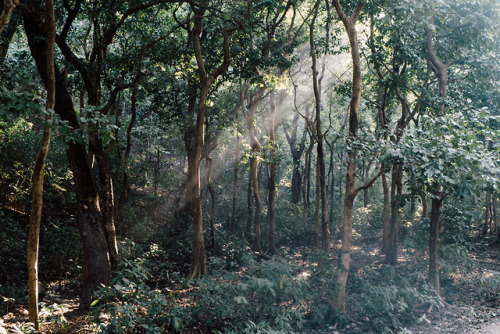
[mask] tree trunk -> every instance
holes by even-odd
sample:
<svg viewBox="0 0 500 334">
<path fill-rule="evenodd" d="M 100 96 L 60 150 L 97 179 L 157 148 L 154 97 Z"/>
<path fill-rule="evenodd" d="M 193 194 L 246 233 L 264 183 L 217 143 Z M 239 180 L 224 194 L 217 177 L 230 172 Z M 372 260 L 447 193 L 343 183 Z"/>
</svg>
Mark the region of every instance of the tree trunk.
<svg viewBox="0 0 500 334">
<path fill-rule="evenodd" d="M 123 237 L 124 233 L 124 224 L 125 214 L 128 203 L 128 198 L 130 191 L 128 181 L 128 167 L 129 159 L 131 148 L 131 133 L 136 121 L 136 101 L 137 87 L 132 88 L 131 101 L 131 119 L 129 124 L 127 128 L 127 132 L 126 147 L 124 156 L 123 161 L 123 172 L 121 190 L 121 194 L 117 212 L 117 234 Z"/>
<path fill-rule="evenodd" d="M 85 149 L 82 145 L 71 140 L 68 144 L 67 154 L 69 163 L 74 177 L 78 207 L 77 212 L 77 218 L 83 249 L 83 285 L 81 301 L 81 307 L 86 308 L 90 306 L 92 293 L 104 284 L 108 284 L 111 277 L 110 265 L 107 244 L 102 226 L 102 219 L 99 207 L 97 192 Z M 23 12 L 24 24 L 32 56 L 35 60 L 39 73 L 45 83 L 47 82 L 46 69 L 46 56 L 44 49 L 45 34 L 38 25 L 36 20 L 29 14 Z M 75 130 L 79 129 L 79 125 L 70 95 L 65 84 L 65 80 L 56 66 L 55 70 L 56 84 L 56 93 L 55 112 Z"/>
<path fill-rule="evenodd" d="M 348 159 L 344 205 L 342 242 L 337 275 L 337 282 L 339 290 L 333 302 L 333 306 L 343 313 L 345 313 L 345 289 L 351 261 L 352 216 L 353 212 L 353 204 L 356 194 L 355 189 L 356 155 L 356 151 L 352 150 L 349 154 Z M 362 83 L 361 68 L 359 44 L 357 39 L 356 22 L 367 0 L 360 0 L 351 16 L 347 17 L 344 13 L 338 0 L 333 0 L 333 4 L 346 29 L 350 42 L 353 65 L 353 70 L 352 93 L 349 111 L 349 140 L 354 141 L 356 140 L 359 122 L 359 108 L 362 90 Z"/>
<path fill-rule="evenodd" d="M 270 102 L 271 112 L 269 118 L 269 130 L 270 152 L 270 170 L 268 186 L 268 214 L 267 218 L 268 228 L 268 253 L 273 255 L 276 251 L 275 235 L 276 209 L 276 175 L 277 171 L 276 148 L 276 133 L 280 121 L 283 101 L 285 96 L 283 91 L 280 92 L 280 96 L 278 104 L 276 108 L 275 99 L 275 93 L 273 89 L 270 94 Z"/>
<path fill-rule="evenodd" d="M 442 198 L 441 189 L 440 185 L 436 185 L 437 189 L 433 192 L 431 213 L 430 228 L 429 255 L 429 281 L 436 290 L 438 294 L 440 293 L 439 270 L 438 248 L 439 248 L 440 220 L 440 209 L 442 205 Z"/>
<path fill-rule="evenodd" d="M 13 37 L 17 30 L 17 28 L 21 21 L 21 16 L 19 13 L 13 12 L 7 25 L 2 33 L 0 33 L 0 65 L 2 65 L 7 54 L 10 43 Z"/>
<path fill-rule="evenodd" d="M 491 225 L 491 218 L 490 220 L 491 212 L 491 203 L 490 194 L 487 190 L 485 198 L 485 211 L 483 228 L 482 233 L 483 236 L 486 236 L 488 232 L 488 228 L 490 224 Z M 491 226 L 490 227 L 490 234 L 491 232 Z"/>
<path fill-rule="evenodd" d="M 199 108 L 194 135 L 194 142 L 192 150 L 192 158 L 188 160 L 188 182 L 187 191 L 189 200 L 191 204 L 193 227 L 193 250 L 189 278 L 192 279 L 207 273 L 207 262 L 205 252 L 205 245 L 203 231 L 203 221 L 201 201 L 200 167 L 201 155 L 204 142 L 204 122 L 206 115 L 209 86 L 203 85 L 200 90 Z"/>
<path fill-rule="evenodd" d="M 215 229 L 214 225 L 215 213 L 215 193 L 211 184 L 211 177 L 213 166 L 213 159 L 208 154 L 207 152 L 207 159 L 209 163 L 209 166 L 207 174 L 207 185 L 210 195 L 211 200 L 210 221 L 210 242 L 213 255 L 214 254 L 215 254 L 216 249 L 215 248 Z"/>
<path fill-rule="evenodd" d="M 420 195 L 422 205 L 421 214 L 421 218 L 422 220 L 426 218 L 427 216 L 427 200 L 425 192 Z"/>
<path fill-rule="evenodd" d="M 325 169 L 326 171 L 323 145 L 324 141 L 321 123 L 321 83 L 325 69 L 325 63 L 323 62 L 322 72 L 320 77 L 318 77 L 317 65 L 316 48 L 314 38 L 314 24 L 318 13 L 319 5 L 321 0 L 318 0 L 316 3 L 313 16 L 310 27 L 310 50 L 312 62 L 312 67 L 313 88 L 315 100 L 315 109 L 316 113 L 315 122 L 315 127 L 317 143 L 317 176 L 320 187 L 315 190 L 319 192 L 321 203 L 321 223 L 322 237 L 321 248 L 326 251 L 328 250 L 329 242 L 328 215 L 327 195 Z"/>
<path fill-rule="evenodd" d="M 27 253 L 28 275 L 29 281 L 28 285 L 29 291 L 29 321 L 33 323 L 36 330 L 40 330 L 39 326 L 38 307 L 38 289 L 39 285 L 38 278 L 39 236 L 43 202 L 43 188 L 45 164 L 46 158 L 49 150 L 51 138 L 51 125 L 47 124 L 44 127 L 41 142 L 33 172 L 32 185 L 32 204 L 31 209 Z M 56 31 L 55 21 L 54 6 L 53 0 L 46 0 L 45 9 L 46 17 L 45 28 L 47 32 L 46 53 L 47 100 L 46 109 L 49 114 L 46 118 L 46 122 L 52 122 L 52 111 L 55 105 L 55 86 L 54 51 Z"/>
<path fill-rule="evenodd" d="M 265 86 L 261 86 L 252 98 L 250 102 L 247 120 L 250 144 L 252 152 L 252 155 L 250 159 L 250 175 L 253 194 L 253 198 L 255 207 L 254 217 L 255 249 L 258 252 L 262 252 L 261 231 L 261 200 L 259 192 L 258 172 L 259 158 L 262 147 L 256 135 L 255 123 L 255 113 L 258 103 L 262 97 L 266 89 Z"/>
<path fill-rule="evenodd" d="M 308 220 L 308 215 L 310 200 L 310 194 L 311 172 L 311 158 L 312 150 L 314 146 L 314 141 L 311 135 L 310 138 L 310 143 L 304 157 L 304 161 L 305 165 L 303 179 L 304 177 L 303 184 L 303 220 L 303 224 L 306 225 Z"/>
<path fill-rule="evenodd" d="M 389 264 L 393 265 L 397 265 L 398 247 L 399 238 L 400 216 L 399 210 L 400 208 L 400 201 L 402 189 L 402 174 L 400 161 L 396 161 L 393 165 L 392 169 L 391 186 L 391 210 L 390 229 L 389 242 L 386 254 L 386 260 Z"/>
<path fill-rule="evenodd" d="M 438 294 L 440 294 L 438 253 L 440 226 L 440 209 L 442 205 L 443 198 L 442 191 L 442 186 L 438 183 L 434 183 L 432 186 L 434 190 L 433 192 L 431 213 L 430 232 L 429 259 L 429 281 L 435 288 Z M 438 80 L 439 92 L 441 100 L 440 107 L 436 114 L 437 118 L 441 117 L 444 113 L 446 107 L 445 102 L 448 79 L 448 70 L 452 63 L 453 62 L 444 63 L 438 58 L 436 49 L 433 48 L 432 35 L 432 31 L 425 25 L 426 42 L 428 56 L 431 64 L 432 64 L 434 72 Z M 434 19 L 432 16 L 429 24 L 434 25 Z"/>
<path fill-rule="evenodd" d="M 320 249 L 319 239 L 320 241 L 319 235 L 319 231 L 320 225 L 319 221 L 320 213 L 320 181 L 318 169 L 320 165 L 316 164 L 315 183 L 315 197 L 314 218 L 314 248 Z"/>
<path fill-rule="evenodd" d="M 383 228 L 382 237 L 381 252 L 386 253 L 388 249 L 389 241 L 389 192 L 386 175 L 382 174 L 383 200 Z"/>
<path fill-rule="evenodd" d="M 295 112 L 292 124 L 293 128 L 290 135 L 285 126 L 285 134 L 290 147 L 292 158 L 292 165 L 291 196 L 291 200 L 293 204 L 299 204 L 301 195 L 302 185 L 302 176 L 300 172 L 300 167 L 301 159 L 305 146 L 306 132 L 308 132 L 304 129 L 301 141 L 297 147 L 297 137 L 299 114 L 298 112 Z"/>
<path fill-rule="evenodd" d="M 95 145 L 90 144 L 95 148 L 95 155 L 99 168 L 99 175 L 101 186 L 100 196 L 101 202 L 101 211 L 104 231 L 107 243 L 111 266 L 111 270 L 115 273 L 118 269 L 118 264 L 119 260 L 118 253 L 118 249 L 114 219 L 115 210 L 114 206 L 115 202 L 113 188 L 113 184 L 112 177 L 107 155 L 104 151 L 102 143 L 99 138 L 95 137 L 89 141 L 94 143 Z"/>
<path fill-rule="evenodd" d="M 232 210 L 231 223 L 230 232 L 234 235 L 236 231 L 236 213 L 237 201 L 238 179 L 239 162 L 240 148 L 240 140 L 238 126 L 239 128 L 239 121 L 238 116 L 235 117 L 237 118 L 236 135 L 235 153 L 234 162 L 234 175 L 233 179 L 232 202 Z"/>
<path fill-rule="evenodd" d="M 2 6 L 0 9 L 0 34 L 2 33 L 4 29 L 7 25 L 9 20 L 9 17 L 12 11 L 18 3 L 18 1 L 16 0 L 3 0 Z"/>
</svg>

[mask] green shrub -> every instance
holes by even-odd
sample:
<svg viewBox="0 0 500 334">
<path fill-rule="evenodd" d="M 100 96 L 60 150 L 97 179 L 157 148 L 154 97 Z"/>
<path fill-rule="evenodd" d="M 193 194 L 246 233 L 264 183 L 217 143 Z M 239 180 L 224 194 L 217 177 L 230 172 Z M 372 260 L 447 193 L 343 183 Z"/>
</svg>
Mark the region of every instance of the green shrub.
<svg viewBox="0 0 500 334">
<path fill-rule="evenodd" d="M 303 320 L 303 304 L 305 296 L 305 281 L 295 276 L 293 267 L 285 262 L 273 259 L 259 263 L 249 258 L 249 266 L 241 273 L 232 273 L 221 270 L 217 272 L 217 277 L 206 277 L 197 281 L 189 294 L 173 291 L 168 295 L 164 295 L 158 290 L 153 290 L 145 283 L 148 279 L 146 260 L 124 261 L 123 268 L 109 286 L 103 288 L 97 292 L 94 311 L 98 333 L 152 333 L 179 332 L 188 328 L 203 331 L 209 330 L 230 333 L 249 333 L 259 330 L 270 333 L 274 331 L 289 332 L 301 328 Z M 187 281 L 188 285 L 195 283 Z M 108 314 L 104 318 L 101 314 Z"/>
<path fill-rule="evenodd" d="M 362 276 L 355 276 L 351 278 L 350 284 L 352 288 L 349 292 L 348 297 L 349 303 L 357 314 L 363 314 L 369 321 L 375 330 L 380 333 L 396 333 L 400 328 L 403 320 L 414 321 L 420 316 L 417 306 L 431 304 L 438 307 L 442 306 L 442 302 L 439 296 L 436 295 L 434 290 L 427 282 L 423 274 L 417 272 L 412 274 L 404 273 L 398 273 L 394 267 L 390 266 L 383 266 L 378 271 L 367 267 L 363 269 L 364 273 Z"/>
</svg>

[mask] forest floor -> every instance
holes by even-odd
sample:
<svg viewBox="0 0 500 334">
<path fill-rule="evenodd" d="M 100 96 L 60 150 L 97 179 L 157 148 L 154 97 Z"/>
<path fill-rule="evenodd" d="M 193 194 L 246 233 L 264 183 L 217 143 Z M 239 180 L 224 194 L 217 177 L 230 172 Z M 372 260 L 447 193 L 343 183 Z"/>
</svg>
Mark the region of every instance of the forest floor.
<svg viewBox="0 0 500 334">
<path fill-rule="evenodd" d="M 478 244 L 470 254 L 466 270 L 458 270 L 456 274 L 449 274 L 442 278 L 442 293 L 444 306 L 438 308 L 428 305 L 424 305 L 419 322 L 411 324 L 402 323 L 403 333 L 423 334 L 454 333 L 500 334 L 500 291 L 490 289 L 486 286 L 487 278 L 500 272 L 500 247 L 496 245 Z M 40 315 L 42 319 L 42 333 L 95 333 L 94 317 L 78 310 L 78 290 L 68 281 L 51 282 L 48 288 L 48 292 L 43 301 L 45 305 Z M 367 266 L 375 267 L 382 265 L 383 257 L 379 254 L 377 238 L 362 238 L 354 242 L 353 258 L 350 276 L 358 275 Z M 26 305 L 13 305 L 10 311 L 4 315 L 0 315 L 0 334 L 13 333 L 28 332 Z M 309 330 L 303 332 L 310 333 L 330 333 L 334 334 L 375 333 L 368 322 L 359 321 L 360 317 L 355 316 L 345 324 L 332 326 L 324 330 Z M 304 262 L 299 258 L 312 250 L 308 248 L 281 249 L 279 255 L 288 259 L 293 259 L 299 265 Z M 411 267 L 409 254 L 415 255 L 412 250 L 402 250 L 399 260 L 400 264 L 397 269 L 403 271 Z M 335 250 L 330 257 L 336 257 Z"/>
</svg>

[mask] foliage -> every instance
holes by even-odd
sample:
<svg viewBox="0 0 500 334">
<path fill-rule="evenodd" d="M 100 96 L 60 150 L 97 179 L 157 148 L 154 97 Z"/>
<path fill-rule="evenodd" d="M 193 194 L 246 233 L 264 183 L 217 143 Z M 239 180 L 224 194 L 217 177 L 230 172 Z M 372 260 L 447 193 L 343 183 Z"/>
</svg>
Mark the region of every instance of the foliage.
<svg viewBox="0 0 500 334">
<path fill-rule="evenodd" d="M 425 279 L 425 276 L 421 272 L 409 273 L 398 272 L 393 266 L 383 266 L 377 270 L 367 267 L 363 268 L 363 274 L 352 278 L 352 291 L 348 298 L 350 300 L 353 309 L 362 312 L 377 332 L 384 333 L 395 333 L 400 329 L 402 321 L 408 321 L 408 319 L 416 320 L 422 315 L 418 308 L 423 306 L 433 305 L 437 307 L 443 306 L 442 301 Z"/>
<path fill-rule="evenodd" d="M 189 288 L 193 283 L 197 284 L 190 288 L 191 296 L 185 303 L 180 303 L 182 292 L 171 289 L 169 295 L 163 295 L 160 290 L 153 290 L 146 283 L 148 279 L 147 260 L 138 259 L 134 261 L 125 260 L 122 269 L 109 286 L 103 288 L 96 293 L 95 308 L 95 319 L 98 324 L 98 331 L 104 333 L 130 333 L 134 332 L 161 333 L 171 330 L 178 332 L 188 328 L 202 328 L 231 333 L 251 331 L 257 327 L 270 332 L 279 331 L 289 331 L 300 328 L 303 321 L 301 305 L 304 299 L 305 281 L 294 276 L 293 267 L 280 260 L 269 260 L 258 263 L 250 258 L 247 269 L 239 274 L 222 270 L 217 272 L 217 277 L 202 279 L 196 282 L 186 282 Z"/>
</svg>

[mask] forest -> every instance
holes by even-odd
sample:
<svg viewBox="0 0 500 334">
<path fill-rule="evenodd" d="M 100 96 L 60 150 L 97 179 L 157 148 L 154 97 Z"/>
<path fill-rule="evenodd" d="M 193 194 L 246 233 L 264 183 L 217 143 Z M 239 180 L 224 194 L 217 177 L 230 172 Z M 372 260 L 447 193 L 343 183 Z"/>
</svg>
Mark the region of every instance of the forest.
<svg viewBox="0 0 500 334">
<path fill-rule="evenodd" d="M 498 214 L 500 186 L 500 1 L 490 0 L 0 0 L 0 333 L 474 333 L 500 333 L 500 222 Z"/>
</svg>

